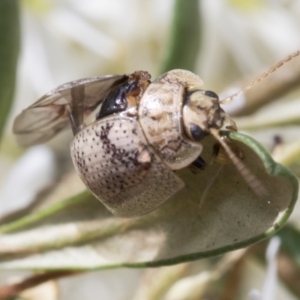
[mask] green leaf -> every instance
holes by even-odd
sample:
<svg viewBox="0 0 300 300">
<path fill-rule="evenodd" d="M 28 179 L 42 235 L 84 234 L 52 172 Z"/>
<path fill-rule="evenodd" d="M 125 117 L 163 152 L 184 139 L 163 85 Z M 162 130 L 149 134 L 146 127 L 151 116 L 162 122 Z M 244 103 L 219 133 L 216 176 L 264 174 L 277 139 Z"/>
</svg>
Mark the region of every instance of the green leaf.
<svg viewBox="0 0 300 300">
<path fill-rule="evenodd" d="M 176 0 L 174 9 L 174 13 L 169 40 L 169 45 L 166 47 L 167 51 L 166 56 L 161 66 L 159 74 L 162 74 L 170 70 L 179 68 L 180 69 L 186 69 L 191 71 L 195 71 L 195 66 L 200 46 L 200 39 L 201 35 L 200 26 L 200 15 L 199 0 Z"/>
<path fill-rule="evenodd" d="M 282 231 L 280 231 L 278 235 L 280 238 L 282 242 L 282 247 L 290 256 L 293 261 L 294 259 L 294 261 L 298 268 L 300 267 L 300 231 L 291 226 L 285 226 Z"/>
<path fill-rule="evenodd" d="M 208 166 L 207 170 L 194 173 L 188 168 L 175 172 L 186 182 L 186 187 L 153 212 L 145 216 L 131 219 L 121 219 L 110 214 L 100 202 L 86 193 L 77 196 L 13 223 L 0 227 L 0 232 L 7 232 L 0 236 L 0 269 L 37 269 L 41 270 L 60 269 L 96 269 L 126 266 L 133 267 L 161 266 L 216 255 L 252 244 L 272 235 L 283 225 L 291 213 L 298 195 L 298 180 L 287 168 L 275 163 L 266 151 L 253 139 L 240 133 L 224 132 L 231 139 L 230 144 L 233 149 L 239 149 L 244 155 L 243 161 L 262 183 L 268 191 L 268 197 L 257 197 L 244 181 L 231 163 L 221 167 L 216 163 Z M 203 158 L 208 161 L 211 156 L 214 141 L 212 137 L 206 137 L 204 147 Z M 214 177 L 214 180 L 199 211 L 199 202 L 202 194 Z"/>
<path fill-rule="evenodd" d="M 4 126 L 12 104 L 15 84 L 16 71 L 18 55 L 19 51 L 19 17 L 18 0 L 1 0 L 0 3 L 0 74 L 0 137 L 1 137 Z"/>
</svg>

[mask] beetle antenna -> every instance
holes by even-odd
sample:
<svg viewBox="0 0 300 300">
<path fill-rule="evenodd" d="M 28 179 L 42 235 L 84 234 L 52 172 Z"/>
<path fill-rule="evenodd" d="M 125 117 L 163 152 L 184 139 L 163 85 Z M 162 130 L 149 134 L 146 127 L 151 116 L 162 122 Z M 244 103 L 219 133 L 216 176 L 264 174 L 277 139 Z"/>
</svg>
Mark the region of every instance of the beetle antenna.
<svg viewBox="0 0 300 300">
<path fill-rule="evenodd" d="M 256 78 L 256 79 L 246 86 L 239 91 L 228 97 L 220 101 L 221 104 L 226 104 L 230 103 L 233 99 L 234 98 L 245 92 L 250 89 L 255 85 L 261 81 L 269 75 L 274 72 L 279 68 L 294 58 L 300 55 L 300 50 L 297 51 L 288 56 L 284 59 L 280 61 L 269 69 L 269 70 L 265 72 Z"/>
<path fill-rule="evenodd" d="M 214 137 L 221 145 L 226 152 L 229 158 L 235 166 L 236 168 L 239 172 L 248 185 L 258 197 L 266 196 L 268 193 L 266 189 L 262 184 L 261 182 L 251 171 L 232 150 L 226 142 L 221 138 L 217 129 L 212 128 L 211 133 Z"/>
</svg>

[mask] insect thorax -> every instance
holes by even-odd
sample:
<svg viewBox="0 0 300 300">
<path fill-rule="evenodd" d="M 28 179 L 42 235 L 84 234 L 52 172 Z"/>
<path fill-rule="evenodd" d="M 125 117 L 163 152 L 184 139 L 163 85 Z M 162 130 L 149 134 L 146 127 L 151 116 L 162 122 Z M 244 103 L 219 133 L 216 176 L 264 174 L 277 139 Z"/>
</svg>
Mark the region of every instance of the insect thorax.
<svg viewBox="0 0 300 300">
<path fill-rule="evenodd" d="M 200 89 L 202 82 L 198 76 L 188 71 L 180 70 L 173 70 L 161 76 L 150 85 L 145 92 L 141 100 L 138 114 L 140 123 L 147 139 L 154 149 L 171 169 L 180 169 L 189 165 L 198 158 L 202 151 L 203 146 L 198 142 L 208 134 L 211 127 L 218 128 L 222 128 L 227 124 L 233 124 L 220 106 L 218 96 L 214 93 Z"/>
</svg>

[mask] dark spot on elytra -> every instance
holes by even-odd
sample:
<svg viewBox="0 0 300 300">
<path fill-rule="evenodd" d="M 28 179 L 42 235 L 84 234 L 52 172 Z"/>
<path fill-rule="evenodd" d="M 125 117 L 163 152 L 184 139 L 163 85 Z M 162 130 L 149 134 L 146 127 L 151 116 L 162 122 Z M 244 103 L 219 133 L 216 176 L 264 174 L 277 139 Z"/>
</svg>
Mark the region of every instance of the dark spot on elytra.
<svg viewBox="0 0 300 300">
<path fill-rule="evenodd" d="M 97 193 L 102 190 L 104 197 L 113 197 L 122 191 L 126 190 L 128 186 L 132 186 L 141 181 L 141 176 L 143 177 L 151 166 L 151 163 L 144 163 L 139 161 L 139 155 L 146 147 L 142 142 L 137 143 L 136 138 L 130 139 L 130 135 L 138 136 L 137 128 L 133 128 L 134 126 L 129 130 L 124 126 L 113 139 L 111 134 L 116 132 L 116 128 L 122 127 L 121 123 L 107 121 L 101 126 L 95 127 L 95 131 L 89 141 L 89 145 L 92 149 L 91 141 L 98 141 L 97 145 L 101 147 L 99 150 L 100 153 L 94 153 L 88 157 L 83 157 L 90 162 L 100 154 L 101 161 L 85 169 L 86 173 L 83 173 L 86 178 L 87 183 L 91 190 Z M 128 147 L 122 143 L 120 144 L 119 140 L 126 139 L 126 134 L 128 137 Z M 84 160 L 79 161 L 79 158 L 77 164 L 83 169 L 84 167 Z M 93 174 L 92 169 L 97 169 L 97 173 Z M 78 158 L 82 154 L 78 151 Z M 83 150 L 82 155 L 84 155 Z M 137 175 L 139 179 L 137 180 Z"/>
</svg>

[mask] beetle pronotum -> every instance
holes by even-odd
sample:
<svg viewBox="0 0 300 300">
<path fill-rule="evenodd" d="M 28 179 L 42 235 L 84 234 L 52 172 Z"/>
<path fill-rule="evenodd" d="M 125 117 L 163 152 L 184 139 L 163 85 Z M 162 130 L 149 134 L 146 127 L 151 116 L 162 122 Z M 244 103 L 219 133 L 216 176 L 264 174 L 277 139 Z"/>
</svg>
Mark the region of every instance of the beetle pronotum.
<svg viewBox="0 0 300 300">
<path fill-rule="evenodd" d="M 138 71 L 128 75 L 110 75 L 77 80 L 59 86 L 42 97 L 35 103 L 23 111 L 15 120 L 13 129 L 21 146 L 28 146 L 47 141 L 70 123 L 75 137 L 71 143 L 71 155 L 76 170 L 88 189 L 114 214 L 123 217 L 133 217 L 142 215 L 150 212 L 183 188 L 184 182 L 173 172 L 193 164 L 202 169 L 206 163 L 200 157 L 203 147 L 200 141 L 210 134 L 217 140 L 217 149 L 213 158 L 217 162 L 231 161 L 257 196 L 264 194 L 265 190 L 262 184 L 248 169 L 239 157 L 219 134 L 221 130 L 237 130 L 235 123 L 219 105 L 230 102 L 234 97 L 248 89 L 286 62 L 299 55 L 299 50 L 277 64 L 239 92 L 221 101 L 215 93 L 201 89 L 202 81 L 197 75 L 185 70 L 172 70 L 162 75 L 152 82 L 148 73 L 144 71 Z M 84 122 L 84 117 L 99 108 L 95 120 L 87 126 Z M 220 146 L 224 151 L 219 152 Z"/>
</svg>

